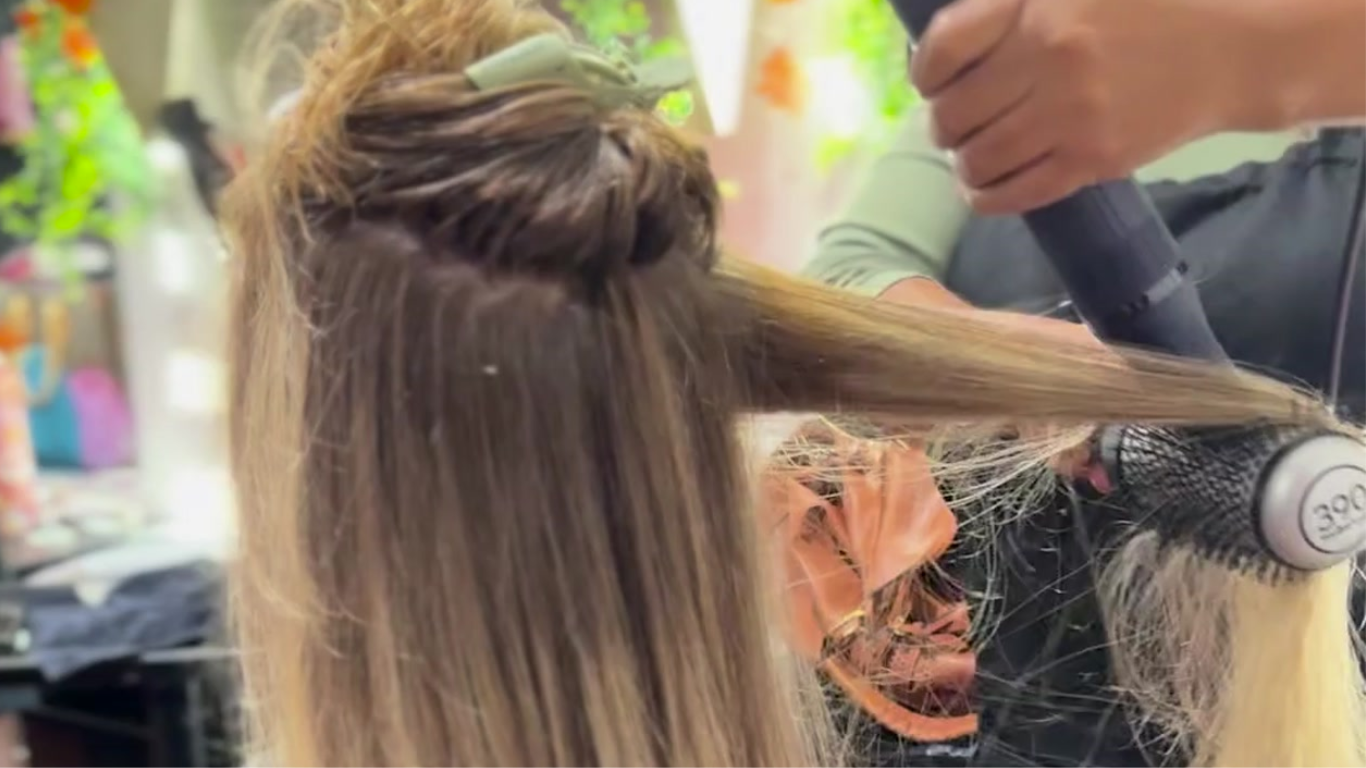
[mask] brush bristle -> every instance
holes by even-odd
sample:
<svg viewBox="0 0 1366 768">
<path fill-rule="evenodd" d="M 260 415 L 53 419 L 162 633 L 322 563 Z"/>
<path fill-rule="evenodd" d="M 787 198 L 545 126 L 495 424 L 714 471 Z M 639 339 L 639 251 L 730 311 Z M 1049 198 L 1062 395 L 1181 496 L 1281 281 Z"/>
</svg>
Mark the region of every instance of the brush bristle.
<svg viewBox="0 0 1366 768">
<path fill-rule="evenodd" d="M 1310 431 L 1296 428 L 1232 427 L 1179 430 L 1134 426 L 1123 428 L 1110 449 L 1119 489 L 1110 501 L 1123 508 L 1138 527 L 1156 532 L 1166 545 L 1189 547 L 1213 561 L 1273 585 L 1297 578 L 1303 573 L 1278 561 L 1268 548 L 1262 536 L 1256 509 L 1264 471 L 1281 451 L 1305 438 Z"/>
</svg>

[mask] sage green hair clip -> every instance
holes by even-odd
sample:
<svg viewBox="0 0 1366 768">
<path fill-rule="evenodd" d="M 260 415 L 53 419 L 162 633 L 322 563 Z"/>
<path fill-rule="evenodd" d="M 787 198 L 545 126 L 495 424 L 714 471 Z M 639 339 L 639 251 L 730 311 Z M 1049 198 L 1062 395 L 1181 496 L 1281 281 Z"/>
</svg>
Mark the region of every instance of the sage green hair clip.
<svg viewBox="0 0 1366 768">
<path fill-rule="evenodd" d="M 529 38 L 478 61 L 466 68 L 465 75 L 477 90 L 490 90 L 538 81 L 561 81 L 578 87 L 592 94 L 599 103 L 608 108 L 632 106 L 644 109 L 655 109 L 666 96 L 687 87 L 692 81 L 691 65 L 681 57 L 668 57 L 636 65 L 611 58 L 593 48 L 574 43 L 554 34 L 544 34 Z"/>
</svg>

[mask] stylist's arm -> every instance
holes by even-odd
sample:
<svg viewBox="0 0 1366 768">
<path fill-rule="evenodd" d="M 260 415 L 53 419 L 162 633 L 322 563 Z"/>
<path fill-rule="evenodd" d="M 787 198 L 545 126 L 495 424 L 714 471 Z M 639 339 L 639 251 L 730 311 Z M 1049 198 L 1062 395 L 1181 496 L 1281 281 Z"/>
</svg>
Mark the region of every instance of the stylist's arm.
<svg viewBox="0 0 1366 768">
<path fill-rule="evenodd" d="M 935 143 L 954 152 L 956 171 L 973 207 L 984 213 L 1013 213 L 1051 203 L 1090 183 L 1124 176 L 1189 141 L 1221 131 L 1275 131 L 1313 122 L 1355 120 L 1366 114 L 1366 0 L 958 0 L 937 14 L 912 58 L 912 81 L 929 103 Z"/>
</svg>

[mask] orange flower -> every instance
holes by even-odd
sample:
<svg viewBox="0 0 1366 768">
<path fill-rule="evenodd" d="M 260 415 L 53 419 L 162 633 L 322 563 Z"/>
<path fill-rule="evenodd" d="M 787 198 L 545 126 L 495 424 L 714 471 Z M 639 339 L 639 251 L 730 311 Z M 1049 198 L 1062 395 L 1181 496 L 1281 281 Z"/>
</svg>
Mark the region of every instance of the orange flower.
<svg viewBox="0 0 1366 768">
<path fill-rule="evenodd" d="M 4 324 L 0 326 L 0 352 L 7 354 L 12 354 L 20 350 L 27 344 L 27 340 L 20 330 L 8 324 Z"/>
<path fill-rule="evenodd" d="M 779 47 L 767 56 L 760 65 L 760 76 L 756 92 L 772 106 L 783 111 L 798 115 L 804 112 L 809 97 L 809 84 L 800 65 L 792 53 L 786 47 Z"/>
<path fill-rule="evenodd" d="M 68 58 L 79 66 L 87 66 L 96 60 L 99 56 L 99 48 L 93 36 L 83 24 L 72 23 L 63 31 L 62 44 L 62 50 Z"/>
<path fill-rule="evenodd" d="M 69 13 L 77 15 L 84 15 L 89 11 L 93 4 L 93 0 L 53 0 Z"/>
<path fill-rule="evenodd" d="M 14 17 L 16 23 L 19 28 L 25 32 L 32 33 L 36 31 L 40 25 L 41 20 L 38 14 L 30 8 L 25 7 L 20 9 L 15 12 Z"/>
</svg>

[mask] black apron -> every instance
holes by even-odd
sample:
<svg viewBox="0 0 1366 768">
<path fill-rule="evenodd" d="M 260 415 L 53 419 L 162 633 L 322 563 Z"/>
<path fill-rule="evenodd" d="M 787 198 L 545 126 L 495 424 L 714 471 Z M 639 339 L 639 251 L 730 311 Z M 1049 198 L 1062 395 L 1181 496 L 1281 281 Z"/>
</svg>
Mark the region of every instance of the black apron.
<svg viewBox="0 0 1366 768">
<path fill-rule="evenodd" d="M 1344 249 L 1363 157 L 1362 132 L 1339 129 L 1293 148 L 1277 163 L 1248 163 L 1227 173 L 1187 183 L 1154 183 L 1147 188 L 1181 246 L 1218 338 L 1235 360 L 1272 375 L 1325 390 Z M 1160 759 L 1155 750 L 1143 750 L 1112 692 L 1105 634 L 1093 593 L 1092 569 L 1106 546 L 1109 532 L 1081 502 L 1059 497 L 1055 508 L 1024 517 L 1001 533 L 996 542 L 1004 563 L 989 582 L 971 558 L 960 558 L 952 567 L 968 585 L 990 593 L 1002 623 L 979 654 L 978 688 L 982 719 L 974 765 L 1155 765 Z M 955 252 L 946 285 L 976 306 L 1051 312 L 1066 298 L 1057 277 L 1017 216 L 971 220 Z M 1358 267 L 1346 342 L 1340 403 L 1359 420 L 1366 412 L 1366 267 Z"/>
</svg>

